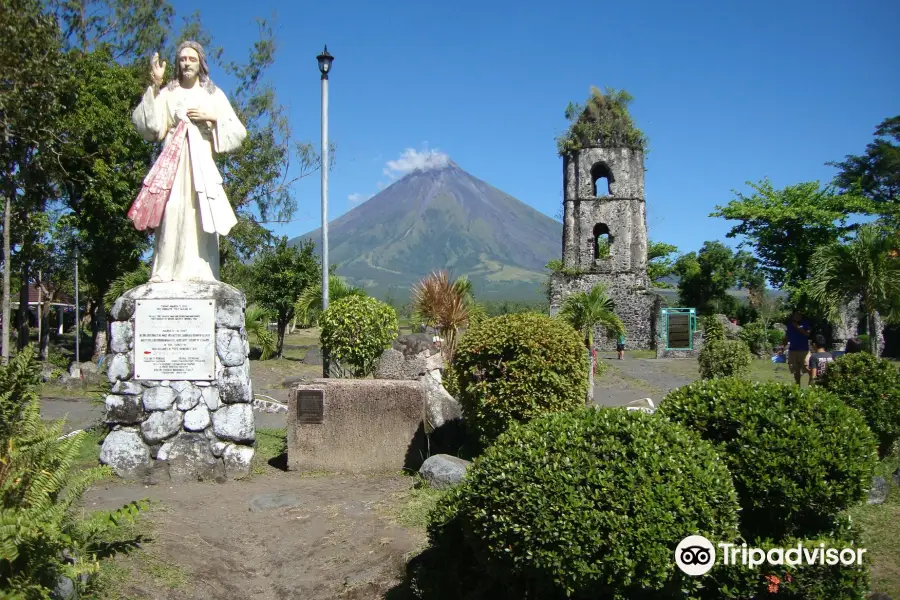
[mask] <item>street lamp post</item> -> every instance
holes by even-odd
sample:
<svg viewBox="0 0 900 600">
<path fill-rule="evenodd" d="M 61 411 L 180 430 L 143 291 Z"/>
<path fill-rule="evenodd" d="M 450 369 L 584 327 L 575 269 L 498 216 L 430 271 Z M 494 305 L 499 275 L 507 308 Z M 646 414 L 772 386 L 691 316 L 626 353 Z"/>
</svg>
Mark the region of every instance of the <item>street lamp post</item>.
<svg viewBox="0 0 900 600">
<path fill-rule="evenodd" d="M 329 159 L 328 144 L 328 76 L 332 66 L 333 56 L 329 54 L 325 45 L 323 52 L 317 56 L 318 65 L 321 75 L 321 158 L 320 169 L 321 173 L 322 241 L 322 312 L 328 308 L 329 292 L 328 230 L 327 211 L 327 192 Z M 327 378 L 330 373 L 330 361 L 327 353 L 323 351 L 323 376 Z"/>
</svg>

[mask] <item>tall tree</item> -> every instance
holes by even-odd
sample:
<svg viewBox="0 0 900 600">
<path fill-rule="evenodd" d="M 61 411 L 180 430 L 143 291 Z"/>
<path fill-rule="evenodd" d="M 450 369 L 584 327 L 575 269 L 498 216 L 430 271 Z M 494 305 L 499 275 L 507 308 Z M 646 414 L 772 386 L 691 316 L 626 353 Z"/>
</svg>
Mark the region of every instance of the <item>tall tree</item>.
<svg viewBox="0 0 900 600">
<path fill-rule="evenodd" d="M 671 284 L 661 281 L 664 278 L 674 274 L 674 260 L 673 256 L 678 252 L 678 248 L 673 245 L 661 242 L 655 242 L 651 240 L 648 244 L 648 261 L 647 265 L 648 275 L 652 284 L 657 287 L 664 288 L 672 288 Z"/>
<path fill-rule="evenodd" d="M 826 163 L 839 169 L 839 173 L 835 176 L 834 183 L 838 188 L 847 192 L 857 191 L 874 202 L 876 211 L 887 218 L 894 227 L 900 227 L 900 115 L 884 119 L 877 127 L 874 133 L 875 139 L 867 145 L 863 155 L 847 155 L 844 161 Z"/>
<path fill-rule="evenodd" d="M 700 313 L 708 314 L 714 312 L 733 313 L 738 302 L 726 292 L 735 286 L 748 288 L 752 291 L 764 285 L 764 278 L 754 257 L 745 251 L 736 252 L 719 241 L 706 241 L 698 253 L 691 252 L 683 255 L 675 262 L 674 269 L 679 278 L 679 288 L 680 303 L 685 306 L 696 307 Z"/>
<path fill-rule="evenodd" d="M 293 318 L 297 300 L 308 286 L 313 285 L 320 273 L 321 264 L 314 253 L 314 243 L 308 240 L 299 246 L 288 245 L 286 237 L 282 237 L 258 253 L 251 267 L 251 279 L 252 283 L 250 293 L 251 301 L 270 312 L 275 317 L 277 324 L 277 343 L 275 355 L 280 359 L 283 355 L 283 347 L 286 328 Z"/>
<path fill-rule="evenodd" d="M 6 0 L 0 4 L 0 28 L 4 33 L 4 40 L 0 47 L 0 165 L 0 192 L 3 198 L 3 253 L 2 348 L 0 354 L 4 363 L 8 361 L 11 320 L 10 281 L 14 240 L 27 253 L 32 232 L 27 228 L 32 221 L 29 216 L 42 211 L 52 188 L 46 165 L 54 159 L 53 145 L 56 141 L 55 122 L 59 112 L 57 94 L 63 78 L 64 68 L 61 50 L 61 36 L 55 20 L 45 13 L 39 0 Z M 13 240 L 13 231 L 19 232 L 19 239 Z M 27 271 L 22 278 L 28 280 Z"/>
<path fill-rule="evenodd" d="M 747 182 L 754 192 L 748 196 L 737 191 L 727 206 L 717 206 L 711 216 L 739 221 L 726 236 L 730 238 L 744 236 L 741 247 L 748 246 L 752 248 L 768 280 L 776 287 L 794 292 L 801 292 L 810 272 L 810 260 L 817 247 L 840 240 L 856 227 L 848 222 L 852 216 L 867 214 L 872 204 L 863 197 L 851 194 L 839 194 L 829 188 L 822 188 L 818 182 L 807 182 L 776 189 L 767 178 L 758 183 Z"/>
<path fill-rule="evenodd" d="M 870 347 L 871 352 L 877 356 L 880 332 L 876 331 L 876 312 L 891 324 L 900 321 L 900 247 L 900 241 L 894 232 L 873 224 L 860 226 L 854 238 L 845 244 L 831 243 L 816 250 L 813 259 L 814 267 L 810 284 L 810 292 L 814 299 L 827 309 L 830 318 L 837 319 L 842 306 L 856 298 L 860 297 L 860 306 L 866 313 Z"/>
</svg>

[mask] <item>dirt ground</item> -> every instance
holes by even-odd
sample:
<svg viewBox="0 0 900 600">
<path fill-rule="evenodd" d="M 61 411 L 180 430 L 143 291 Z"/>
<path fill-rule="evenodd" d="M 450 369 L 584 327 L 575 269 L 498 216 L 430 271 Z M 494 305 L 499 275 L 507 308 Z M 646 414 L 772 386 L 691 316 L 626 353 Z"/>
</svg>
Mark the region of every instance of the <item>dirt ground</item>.
<svg viewBox="0 0 900 600">
<path fill-rule="evenodd" d="M 422 531 L 400 525 L 398 508 L 409 499 L 413 478 L 401 476 L 368 477 L 310 476 L 281 472 L 223 484 L 196 484 L 176 487 L 110 484 L 90 491 L 85 498 L 86 510 L 114 509 L 134 499 L 149 498 L 153 502 L 147 516 L 149 536 L 141 551 L 118 558 L 104 568 L 96 598 L 139 598 L 148 600 L 230 598 L 250 598 L 262 600 L 324 599 L 378 599 L 400 579 L 406 559 L 425 543 Z"/>
</svg>

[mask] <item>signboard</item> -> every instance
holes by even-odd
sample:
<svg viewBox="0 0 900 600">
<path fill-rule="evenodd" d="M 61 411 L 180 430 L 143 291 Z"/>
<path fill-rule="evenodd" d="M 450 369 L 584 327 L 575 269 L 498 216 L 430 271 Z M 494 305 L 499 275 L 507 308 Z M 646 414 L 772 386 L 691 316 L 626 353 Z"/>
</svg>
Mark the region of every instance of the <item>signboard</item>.
<svg viewBox="0 0 900 600">
<path fill-rule="evenodd" d="M 691 335 L 690 318 L 690 314 L 668 314 L 668 348 L 675 349 L 690 349 L 692 344 Z"/>
<path fill-rule="evenodd" d="M 215 330 L 215 305 L 212 299 L 154 299 L 137 301 L 135 313 L 135 380 L 213 380 L 215 373 L 216 341 Z"/>
<path fill-rule="evenodd" d="M 324 421 L 324 408 L 323 404 L 324 390 L 296 390 L 297 412 L 297 422 L 303 424 L 322 424 Z"/>
</svg>

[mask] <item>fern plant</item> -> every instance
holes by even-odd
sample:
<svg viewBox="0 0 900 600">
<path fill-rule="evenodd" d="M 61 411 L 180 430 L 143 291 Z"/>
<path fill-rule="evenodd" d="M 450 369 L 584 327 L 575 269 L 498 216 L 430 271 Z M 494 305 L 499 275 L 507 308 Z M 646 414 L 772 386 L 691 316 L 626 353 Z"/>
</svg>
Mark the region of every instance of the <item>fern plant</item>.
<svg viewBox="0 0 900 600">
<path fill-rule="evenodd" d="M 143 504 L 134 502 L 116 511 L 95 513 L 89 520 L 80 520 L 77 514 L 82 496 L 91 484 L 111 473 L 108 467 L 94 467 L 77 473 L 74 469 L 85 433 L 62 438 L 63 421 L 46 424 L 41 420 L 37 390 L 40 379 L 40 368 L 32 346 L 28 346 L 0 371 L 0 412 L 17 416 L 13 422 L 5 422 L 0 438 L 0 597 L 29 599 L 47 598 L 61 575 L 78 582 L 80 575 L 97 572 L 101 558 L 122 547 L 106 541 L 123 521 L 133 521 Z"/>
</svg>

